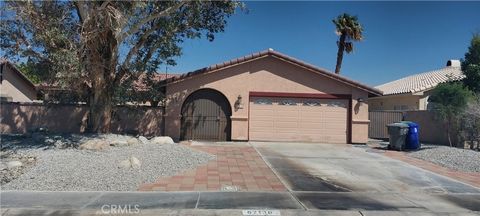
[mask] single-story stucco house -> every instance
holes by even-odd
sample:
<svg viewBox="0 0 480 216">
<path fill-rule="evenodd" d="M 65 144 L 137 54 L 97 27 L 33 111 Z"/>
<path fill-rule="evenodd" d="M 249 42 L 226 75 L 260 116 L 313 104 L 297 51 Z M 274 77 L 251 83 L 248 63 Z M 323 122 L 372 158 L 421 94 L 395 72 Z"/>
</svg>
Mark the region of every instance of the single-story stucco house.
<svg viewBox="0 0 480 216">
<path fill-rule="evenodd" d="M 366 143 L 368 138 L 368 106 L 366 102 L 368 98 L 382 95 L 382 92 L 376 89 L 298 60 L 270 49 L 218 64 L 176 77 L 170 78 L 163 81 L 166 88 L 165 125 L 165 134 L 177 140 L 211 140 L 220 141 L 224 140 L 255 141 L 289 141 L 335 143 Z"/>
<path fill-rule="evenodd" d="M 0 101 L 17 102 L 30 102 L 37 99 L 37 90 L 35 85 L 10 62 L 8 60 L 0 58 Z"/>
<path fill-rule="evenodd" d="M 414 110 L 428 110 L 428 97 L 430 96 L 431 90 L 435 88 L 438 84 L 450 81 L 456 81 L 464 78 L 459 60 L 449 60 L 444 68 L 422 73 L 412 75 L 374 87 L 384 92 L 382 96 L 369 98 L 368 102 L 370 111 L 401 110 L 401 111 Z"/>
</svg>

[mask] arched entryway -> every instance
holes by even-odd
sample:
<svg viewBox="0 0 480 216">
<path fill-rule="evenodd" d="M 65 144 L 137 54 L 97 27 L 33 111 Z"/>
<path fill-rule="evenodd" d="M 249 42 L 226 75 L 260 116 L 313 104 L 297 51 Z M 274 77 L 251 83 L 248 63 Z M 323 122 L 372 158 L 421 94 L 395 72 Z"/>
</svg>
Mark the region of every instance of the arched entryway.
<svg viewBox="0 0 480 216">
<path fill-rule="evenodd" d="M 225 96 L 216 90 L 210 89 L 200 89 L 189 95 L 182 105 L 181 114 L 181 129 L 180 140 L 199 140 L 222 141 L 227 141 L 231 140 L 231 122 L 230 117 L 232 113 L 230 104 Z"/>
</svg>

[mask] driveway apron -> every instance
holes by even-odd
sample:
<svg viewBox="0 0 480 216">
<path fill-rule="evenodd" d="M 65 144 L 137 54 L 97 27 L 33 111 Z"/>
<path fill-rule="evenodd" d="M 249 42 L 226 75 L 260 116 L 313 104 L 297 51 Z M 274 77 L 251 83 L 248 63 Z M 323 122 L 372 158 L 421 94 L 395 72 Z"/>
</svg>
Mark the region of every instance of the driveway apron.
<svg viewBox="0 0 480 216">
<path fill-rule="evenodd" d="M 480 211 L 480 189 L 463 183 L 416 167 L 403 162 L 386 157 L 366 147 L 343 144 L 284 143 L 262 142 L 252 142 L 252 144 L 291 192 L 305 206 L 310 209 L 323 209 L 346 210 L 358 209 L 365 210 L 406 210 L 410 211 L 423 210 L 446 212 L 459 212 Z"/>
</svg>

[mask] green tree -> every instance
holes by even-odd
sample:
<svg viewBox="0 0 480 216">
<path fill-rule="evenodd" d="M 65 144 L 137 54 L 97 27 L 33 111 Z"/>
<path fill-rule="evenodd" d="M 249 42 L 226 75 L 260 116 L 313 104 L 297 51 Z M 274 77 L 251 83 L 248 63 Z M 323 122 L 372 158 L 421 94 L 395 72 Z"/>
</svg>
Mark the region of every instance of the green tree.
<svg viewBox="0 0 480 216">
<path fill-rule="evenodd" d="M 50 74 L 48 74 L 48 70 L 44 68 L 41 67 L 44 65 L 36 63 L 30 60 L 27 60 L 16 65 L 17 69 L 19 69 L 27 78 L 35 84 L 39 84 L 44 82 L 48 82 L 50 78 Z"/>
<path fill-rule="evenodd" d="M 160 65 L 175 65 L 174 57 L 181 55 L 182 51 L 180 45 L 184 40 L 205 37 L 212 42 L 214 34 L 224 31 L 226 20 L 243 4 L 233 1 L 203 1 L 199 0 L 187 1 L 178 0 L 166 1 L 82 1 L 7 1 L 2 4 L 2 21 L 0 25 L 0 47 L 10 59 L 29 58 L 50 73 L 55 84 L 79 91 L 86 91 L 88 96 L 89 113 L 87 129 L 91 132 L 109 132 L 113 106 L 117 103 L 116 98 L 126 88 L 121 86 L 125 83 L 131 83 L 138 79 L 140 72 L 154 73 Z"/>
<path fill-rule="evenodd" d="M 357 41 L 361 41 L 363 38 L 363 29 L 361 25 L 358 21 L 357 16 L 352 16 L 346 13 L 338 16 L 336 19 L 332 20 L 335 25 L 336 29 L 336 33 L 339 37 L 337 44 L 338 48 L 336 65 L 335 72 L 336 74 L 340 74 L 341 67 L 343 59 L 344 52 L 351 53 L 354 49 L 353 42 Z"/>
<path fill-rule="evenodd" d="M 471 149 L 475 149 L 475 142 L 477 145 L 476 149 L 480 151 L 480 95 L 477 94 L 477 96 L 473 97 L 469 102 L 467 106 L 464 111 L 462 118 L 461 123 L 462 138 L 469 143 Z"/>
<path fill-rule="evenodd" d="M 472 96 L 472 92 L 465 88 L 461 83 L 455 82 L 450 82 L 448 83 L 443 83 L 436 86 L 428 100 L 430 102 L 434 105 L 434 110 L 437 114 L 446 124 L 446 131 L 448 138 L 450 146 L 453 146 L 452 140 L 451 136 L 453 131 L 457 130 L 459 119 Z"/>
<path fill-rule="evenodd" d="M 23 62 L 21 63 L 16 65 L 17 69 L 19 69 L 21 73 L 25 75 L 30 81 L 35 84 L 39 84 L 41 81 L 41 79 L 37 72 L 35 70 L 35 64 L 34 64 L 27 62 Z"/>
<path fill-rule="evenodd" d="M 463 81 L 464 85 L 470 89 L 478 94 L 480 93 L 480 33 L 474 34 L 467 52 L 463 61 L 462 59 L 462 71 L 466 77 Z"/>
</svg>

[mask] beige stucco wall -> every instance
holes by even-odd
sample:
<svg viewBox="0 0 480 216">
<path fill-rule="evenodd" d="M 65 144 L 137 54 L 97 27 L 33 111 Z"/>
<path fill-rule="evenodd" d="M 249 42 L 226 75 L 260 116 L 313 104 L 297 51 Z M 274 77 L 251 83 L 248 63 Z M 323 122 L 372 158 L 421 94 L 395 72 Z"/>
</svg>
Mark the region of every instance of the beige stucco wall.
<svg viewBox="0 0 480 216">
<path fill-rule="evenodd" d="M 37 93 L 34 87 L 30 85 L 23 79 L 19 75 L 12 71 L 10 67 L 4 65 L 3 72 L 3 80 L 0 85 L 0 96 L 5 97 L 12 97 L 12 102 L 29 102 L 36 99 Z"/>
<path fill-rule="evenodd" d="M 428 95 L 421 93 L 414 95 L 409 93 L 407 94 L 394 95 L 388 96 L 376 97 L 368 99 L 369 107 L 371 111 L 392 110 L 401 110 L 399 109 L 395 109 L 395 106 L 402 107 L 400 106 L 405 106 L 408 108 L 402 110 L 427 110 L 427 105 Z"/>
<path fill-rule="evenodd" d="M 178 141 L 180 134 L 180 115 L 181 107 L 184 101 L 189 94 L 201 88 L 209 88 L 217 90 L 223 93 L 228 99 L 232 108 L 232 140 L 248 140 L 249 96 L 249 92 L 255 91 L 262 92 L 305 93 L 347 94 L 352 96 L 352 142 L 357 143 L 366 143 L 368 136 L 368 107 L 367 103 L 358 103 L 356 99 L 361 98 L 365 99 L 369 96 L 367 92 L 312 72 L 307 69 L 291 64 L 271 56 L 267 56 L 260 59 L 252 61 L 235 66 L 225 68 L 220 71 L 203 74 L 172 83 L 167 86 L 166 121 L 166 133 Z M 243 98 L 243 109 L 235 110 L 234 105 L 239 95 Z"/>
<path fill-rule="evenodd" d="M 422 143 L 427 143 L 445 145 L 449 144 L 447 135 L 446 130 L 446 124 L 436 117 L 434 112 L 424 110 L 422 111 L 409 111 L 405 113 L 405 121 L 411 121 L 416 122 L 419 126 L 419 138 Z M 455 142 L 456 135 L 452 136 L 452 138 Z"/>
</svg>

